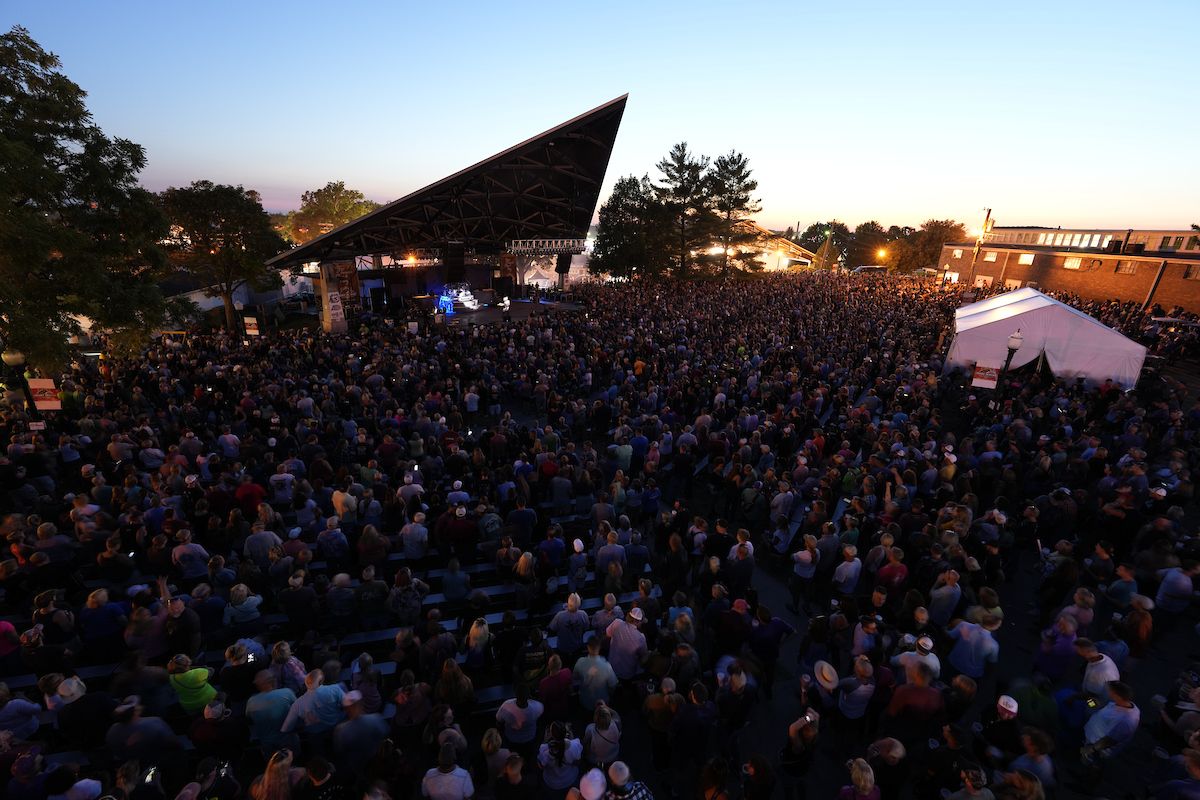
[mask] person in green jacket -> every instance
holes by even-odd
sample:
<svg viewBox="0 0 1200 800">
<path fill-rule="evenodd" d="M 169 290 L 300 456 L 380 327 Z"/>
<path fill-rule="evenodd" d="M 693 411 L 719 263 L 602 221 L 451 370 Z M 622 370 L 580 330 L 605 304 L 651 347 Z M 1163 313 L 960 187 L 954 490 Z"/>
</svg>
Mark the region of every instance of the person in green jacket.
<svg viewBox="0 0 1200 800">
<path fill-rule="evenodd" d="M 176 693 L 180 704 L 187 713 L 192 714 L 200 712 L 216 695 L 217 691 L 209 682 L 213 673 L 212 669 L 204 667 L 193 668 L 191 659 L 186 655 L 181 654 L 173 657 L 168 665 L 169 681 Z"/>
</svg>

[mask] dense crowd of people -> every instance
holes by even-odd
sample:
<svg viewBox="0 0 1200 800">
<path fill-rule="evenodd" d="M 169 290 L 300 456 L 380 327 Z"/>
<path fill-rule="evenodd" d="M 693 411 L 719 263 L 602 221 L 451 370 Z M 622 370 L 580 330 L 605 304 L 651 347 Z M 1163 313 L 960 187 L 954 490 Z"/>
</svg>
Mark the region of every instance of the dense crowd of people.
<svg viewBox="0 0 1200 800">
<path fill-rule="evenodd" d="M 1134 678 L 1152 663 L 1185 666 L 1170 642 L 1190 639 L 1200 548 L 1192 513 L 1200 408 L 1181 385 L 1155 380 L 1128 394 L 1026 370 L 1009 375 L 1001 403 L 940 367 L 960 290 L 913 279 L 810 275 L 702 282 L 643 281 L 578 289 L 579 309 L 538 313 L 523 320 L 409 330 L 380 319 L 338 336 L 295 330 L 245 340 L 225 335 L 163 337 L 135 358 L 80 359 L 58 376 L 63 409 L 36 420 L 12 392 L 0 427 L 4 560 L 0 565 L 0 776 L 7 798 L 417 798 L 464 800 L 828 797 L 849 800 L 945 797 L 1019 800 L 1100 795 L 1142 728 L 1153 734 L 1154 767 L 1143 783 L 1153 798 L 1200 798 L 1200 670 L 1185 667 L 1174 685 L 1146 687 Z M 1150 315 L 1112 307 L 1108 317 L 1139 328 Z"/>
</svg>

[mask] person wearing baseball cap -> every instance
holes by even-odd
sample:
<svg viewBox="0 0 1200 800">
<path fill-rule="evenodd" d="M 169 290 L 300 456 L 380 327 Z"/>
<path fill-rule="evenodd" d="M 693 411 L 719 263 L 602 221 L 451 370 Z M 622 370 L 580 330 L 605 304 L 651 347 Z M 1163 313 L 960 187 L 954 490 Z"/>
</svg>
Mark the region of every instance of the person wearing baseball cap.
<svg viewBox="0 0 1200 800">
<path fill-rule="evenodd" d="M 995 707 L 984 712 L 981 719 L 982 725 L 978 732 L 978 743 L 981 747 L 985 761 L 996 768 L 1007 764 L 1023 752 L 1021 723 L 1018 718 L 1019 706 L 1017 700 L 1009 695 L 999 695 Z"/>
<path fill-rule="evenodd" d="M 641 666 L 647 654 L 647 644 L 645 635 L 639 629 L 644 619 L 644 611 L 636 606 L 630 610 L 625 619 L 615 619 L 606 627 L 605 634 L 610 642 L 608 659 L 617 677 L 622 680 L 632 680 L 641 670 Z"/>
</svg>

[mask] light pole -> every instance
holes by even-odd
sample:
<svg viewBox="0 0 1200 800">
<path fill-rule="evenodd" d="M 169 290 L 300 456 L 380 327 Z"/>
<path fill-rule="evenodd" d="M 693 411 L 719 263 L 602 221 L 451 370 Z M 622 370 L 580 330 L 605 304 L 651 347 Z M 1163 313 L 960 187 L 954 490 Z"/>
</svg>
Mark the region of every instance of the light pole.
<svg viewBox="0 0 1200 800">
<path fill-rule="evenodd" d="M 0 358 L 6 366 L 11 368 L 16 375 L 19 384 L 26 401 L 28 412 L 33 419 L 40 420 L 41 416 L 37 408 L 28 383 L 25 377 L 23 368 L 26 362 L 25 354 L 18 350 L 6 349 L 0 354 Z"/>
<path fill-rule="evenodd" d="M 1005 363 L 1000 373 L 997 386 L 998 390 L 998 402 L 1002 402 L 1005 389 L 1005 378 L 1015 354 L 1021 347 L 1023 343 L 1023 337 L 1019 328 L 1015 332 L 1008 337 L 1007 346 L 1007 355 Z"/>
<path fill-rule="evenodd" d="M 976 265 L 983 239 L 989 231 L 991 226 L 991 208 L 985 209 L 985 219 L 983 225 L 979 230 L 973 250 L 969 278 L 968 289 L 974 289 L 975 271 Z"/>
</svg>

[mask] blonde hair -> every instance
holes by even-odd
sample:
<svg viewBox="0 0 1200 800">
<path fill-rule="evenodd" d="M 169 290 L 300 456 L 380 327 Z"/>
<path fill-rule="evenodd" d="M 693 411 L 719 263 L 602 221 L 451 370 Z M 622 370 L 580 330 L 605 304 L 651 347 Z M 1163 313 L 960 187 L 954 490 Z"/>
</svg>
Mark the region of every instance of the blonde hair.
<svg viewBox="0 0 1200 800">
<path fill-rule="evenodd" d="M 566 610 L 570 612 L 578 611 L 582 603 L 582 599 L 578 593 L 571 593 L 566 600 Z"/>
<path fill-rule="evenodd" d="M 233 605 L 239 605 L 249 597 L 250 593 L 250 589 L 245 583 L 240 583 L 233 586 L 229 592 L 229 602 Z"/>
<path fill-rule="evenodd" d="M 502 746 L 502 738 L 499 732 L 496 728 L 489 728 L 483 735 L 481 743 L 481 750 L 486 755 L 491 755 L 499 751 Z"/>
<path fill-rule="evenodd" d="M 470 647 L 477 647 L 485 644 L 490 636 L 489 626 L 485 619 L 481 617 L 474 620 L 468 633 L 467 639 Z"/>
<path fill-rule="evenodd" d="M 866 795 L 871 793 L 875 786 L 875 778 L 873 770 L 867 761 L 861 758 L 858 758 L 849 763 L 850 775 L 850 779 L 857 793 L 861 795 Z"/>
</svg>

